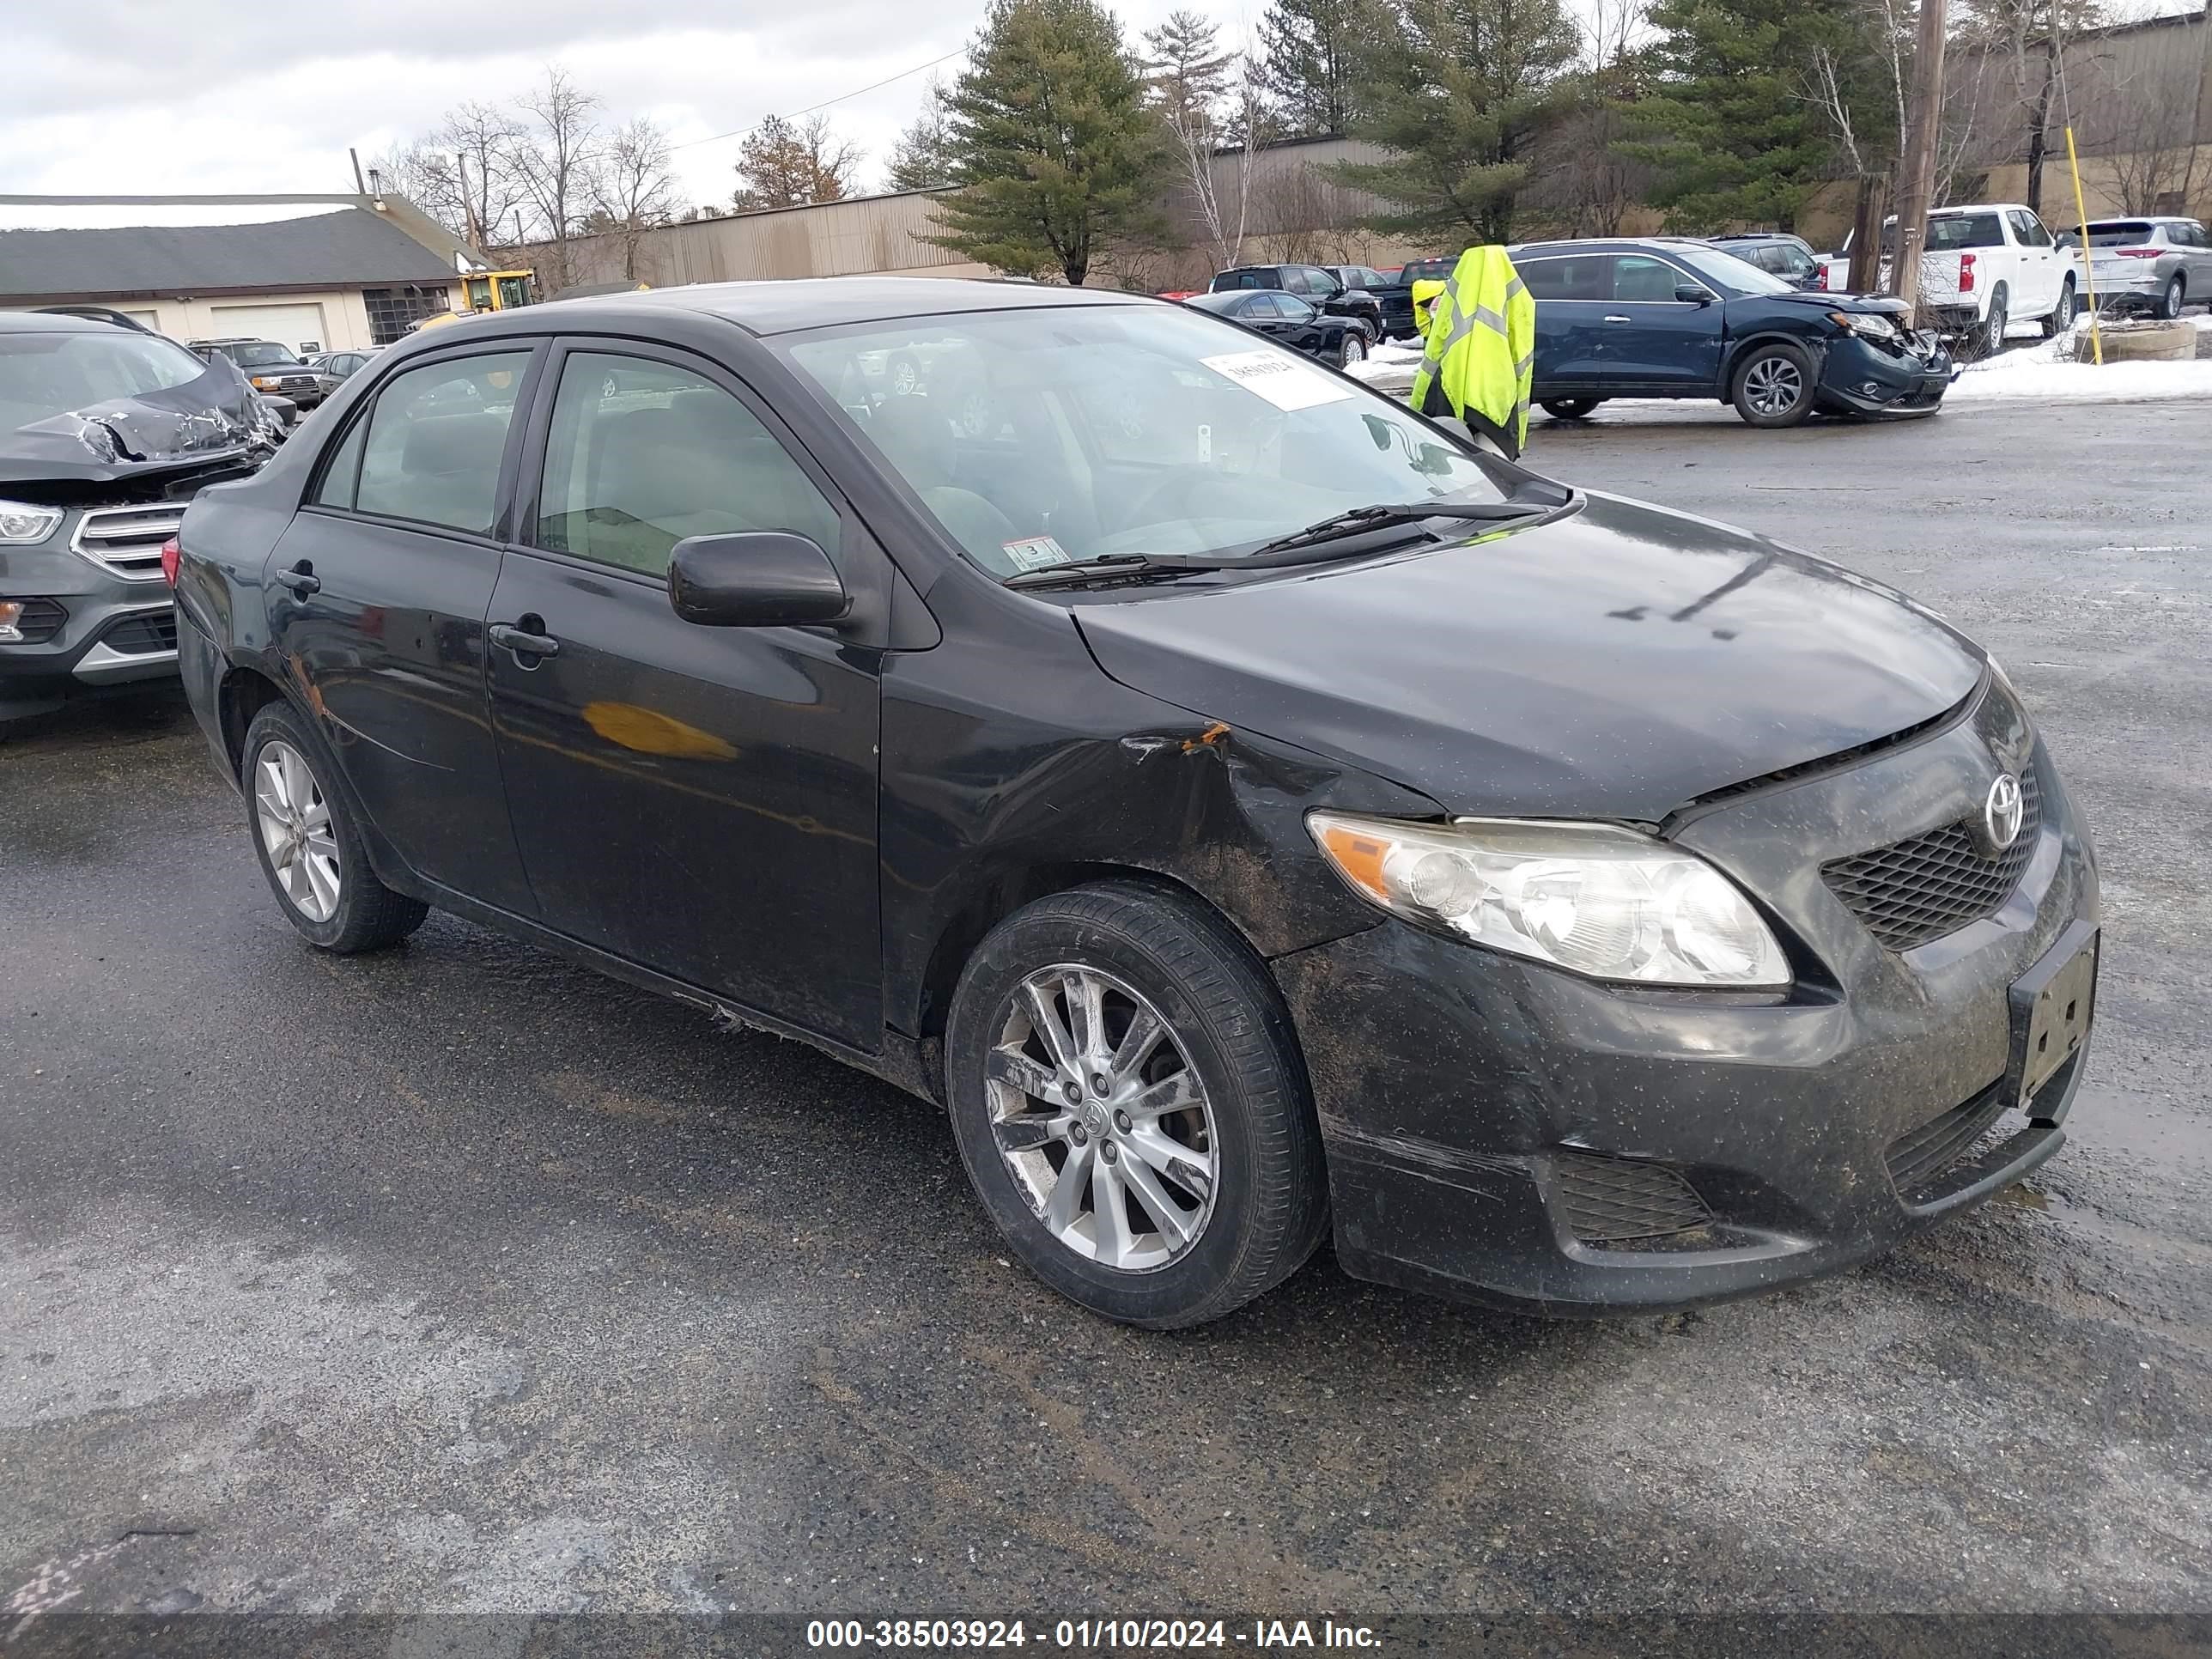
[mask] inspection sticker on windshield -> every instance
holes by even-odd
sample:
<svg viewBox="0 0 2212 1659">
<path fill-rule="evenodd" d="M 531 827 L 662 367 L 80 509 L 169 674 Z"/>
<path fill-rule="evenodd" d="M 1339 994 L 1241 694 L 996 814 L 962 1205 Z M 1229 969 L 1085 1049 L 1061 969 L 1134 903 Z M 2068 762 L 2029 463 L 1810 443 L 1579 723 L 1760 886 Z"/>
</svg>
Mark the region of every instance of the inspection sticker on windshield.
<svg viewBox="0 0 2212 1659">
<path fill-rule="evenodd" d="M 1233 381 L 1283 410 L 1289 411 L 1352 398 L 1351 391 L 1315 367 L 1289 356 L 1264 349 L 1210 356 L 1200 360 L 1204 366 Z"/>
<path fill-rule="evenodd" d="M 1019 539 L 1003 543 L 1002 549 L 1023 572 L 1070 562 L 1070 555 L 1049 535 Z"/>
</svg>

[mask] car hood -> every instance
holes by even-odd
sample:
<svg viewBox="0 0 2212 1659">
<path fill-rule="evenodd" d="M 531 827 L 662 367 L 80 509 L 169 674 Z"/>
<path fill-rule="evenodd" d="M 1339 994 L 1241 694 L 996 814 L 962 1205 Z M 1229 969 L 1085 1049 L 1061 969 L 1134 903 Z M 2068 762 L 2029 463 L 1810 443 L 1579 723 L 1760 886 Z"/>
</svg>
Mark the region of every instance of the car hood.
<svg viewBox="0 0 2212 1659">
<path fill-rule="evenodd" d="M 0 431 L 0 486 L 34 483 L 62 487 L 104 483 L 196 467 L 268 447 L 271 440 L 253 405 L 253 395 L 236 374 L 211 368 L 209 372 L 180 386 L 135 397 L 110 397 L 55 416 Z"/>
<path fill-rule="evenodd" d="M 1856 314 L 1878 313 L 1902 319 L 1909 312 L 1902 301 L 1883 294 L 1858 295 L 1815 289 L 1756 297 L 1779 304 L 1802 306 L 1823 311 L 1842 311 Z"/>
<path fill-rule="evenodd" d="M 1966 697 L 1984 672 L 1983 654 L 1936 617 L 1893 590 L 1744 531 L 1595 493 L 1578 514 L 1482 544 L 1462 544 L 1280 580 L 1075 606 L 1079 625 L 1106 673 L 1203 717 L 1308 748 L 1421 792 L 1453 812 L 1656 821 L 1696 797 L 1867 744 L 1936 716 Z"/>
</svg>

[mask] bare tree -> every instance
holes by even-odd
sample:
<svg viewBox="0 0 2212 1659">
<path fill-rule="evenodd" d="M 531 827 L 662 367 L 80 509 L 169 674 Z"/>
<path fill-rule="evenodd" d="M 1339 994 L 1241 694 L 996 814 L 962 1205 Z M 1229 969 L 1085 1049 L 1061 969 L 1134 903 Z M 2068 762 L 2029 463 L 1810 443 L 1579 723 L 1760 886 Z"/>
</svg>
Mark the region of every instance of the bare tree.
<svg viewBox="0 0 2212 1659">
<path fill-rule="evenodd" d="M 1548 210 L 1571 236 L 1616 236 L 1650 179 L 1651 167 L 1623 154 L 1620 145 L 1628 131 L 1624 110 L 1645 91 L 1638 69 L 1638 52 L 1649 35 L 1649 0 L 1590 0 L 1577 18 L 1583 38 L 1577 106 L 1538 142 L 1546 156 L 1536 169 L 1552 187 L 1537 186 L 1531 204 L 1540 215 Z"/>
<path fill-rule="evenodd" d="M 640 246 L 644 231 L 672 220 L 678 187 L 670 168 L 672 149 L 666 132 L 649 118 L 640 115 L 608 135 L 591 179 L 593 207 L 623 249 L 624 278 L 637 280 Z"/>
<path fill-rule="evenodd" d="M 519 131 L 512 115 L 495 106 L 471 100 L 447 112 L 434 138 L 436 145 L 452 156 L 455 169 L 454 189 L 462 222 L 459 234 L 479 246 L 498 239 L 498 229 L 525 201 L 524 187 L 513 166 L 513 149 Z"/>
<path fill-rule="evenodd" d="M 595 118 L 600 99 L 577 88 L 561 68 L 548 67 L 544 83 L 516 101 L 520 122 L 506 151 L 522 196 L 533 213 L 545 247 L 538 281 L 544 290 L 552 294 L 574 284 L 574 265 L 569 245 L 588 206 L 588 184 L 598 161 L 602 136 Z"/>
<path fill-rule="evenodd" d="M 2129 84 L 2112 88 L 2098 101 L 2110 135 L 2103 135 L 2106 159 L 2121 210 L 2132 216 L 2190 211 L 2197 206 L 2200 192 L 2212 184 L 2212 162 L 2195 142 L 2199 88 L 2199 65 L 2179 57 Z"/>
<path fill-rule="evenodd" d="M 1271 100 L 1258 53 L 1249 46 L 1242 52 L 1205 59 L 1209 76 L 1183 79 L 1171 90 L 1164 88 L 1159 107 L 1172 139 L 1176 167 L 1214 270 L 1242 264 L 1253 210 L 1254 181 L 1261 148 L 1269 136 Z"/>
</svg>

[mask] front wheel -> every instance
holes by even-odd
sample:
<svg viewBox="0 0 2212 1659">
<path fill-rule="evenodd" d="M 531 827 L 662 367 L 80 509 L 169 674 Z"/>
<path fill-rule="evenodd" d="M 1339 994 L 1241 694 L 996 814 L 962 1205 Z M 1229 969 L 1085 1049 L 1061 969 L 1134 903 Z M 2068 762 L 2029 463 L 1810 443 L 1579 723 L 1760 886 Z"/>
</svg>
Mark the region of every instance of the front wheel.
<svg viewBox="0 0 2212 1659">
<path fill-rule="evenodd" d="M 276 701 L 258 713 L 246 734 L 241 775 L 258 860 L 289 921 L 309 943 L 337 954 L 359 953 L 392 945 L 420 927 L 428 907 L 384 887 L 371 869 L 361 836 L 343 797 L 333 787 L 324 750 L 290 704 Z"/>
<path fill-rule="evenodd" d="M 1741 418 L 1756 428 L 1780 428 L 1798 425 L 1810 416 L 1814 404 L 1814 385 L 1809 360 L 1802 349 L 1792 344 L 1777 342 L 1757 346 L 1747 354 L 1735 373 L 1732 401 Z"/>
<path fill-rule="evenodd" d="M 2185 278 L 2181 273 L 2176 273 L 2169 281 L 2161 293 L 2157 313 L 2161 319 L 2172 320 L 2180 317 L 2185 302 Z"/>
<path fill-rule="evenodd" d="M 2076 299 L 2074 282 L 2070 276 L 2063 283 L 2058 302 L 2042 325 L 2045 338 L 2055 337 L 2071 326 L 2076 313 Z"/>
<path fill-rule="evenodd" d="M 1603 399 L 1595 398 L 1563 398 L 1546 400 L 1540 406 L 1556 419 L 1572 420 L 1587 417 Z"/>
<path fill-rule="evenodd" d="M 1339 367 L 1346 367 L 1364 361 L 1368 355 L 1366 337 L 1363 330 L 1356 326 L 1346 330 L 1340 343 L 1337 356 Z"/>
<path fill-rule="evenodd" d="M 1318 1134 L 1289 1017 L 1256 957 L 1224 922 L 1192 898 L 1146 883 L 1111 881 L 1045 897 L 1005 920 L 984 940 L 963 969 L 947 1030 L 946 1086 L 952 1130 L 977 1195 L 1014 1250 L 1041 1279 L 1073 1301 L 1110 1319 L 1157 1329 L 1193 1326 L 1225 1315 L 1289 1277 L 1317 1247 L 1326 1223 L 1326 1182 Z"/>
</svg>

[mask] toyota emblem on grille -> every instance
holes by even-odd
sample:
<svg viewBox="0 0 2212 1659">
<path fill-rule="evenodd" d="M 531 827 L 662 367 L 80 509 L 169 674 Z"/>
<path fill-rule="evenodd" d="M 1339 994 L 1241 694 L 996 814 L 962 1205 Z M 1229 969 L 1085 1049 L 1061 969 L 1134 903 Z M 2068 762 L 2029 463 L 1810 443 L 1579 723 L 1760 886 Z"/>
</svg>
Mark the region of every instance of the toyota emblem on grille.
<svg viewBox="0 0 2212 1659">
<path fill-rule="evenodd" d="M 2012 773 L 2001 773 L 1991 783 L 1984 803 L 1984 826 L 1990 846 L 2000 852 L 2010 847 L 2021 832 L 2025 811 L 2022 791 L 2019 778 Z"/>
</svg>

